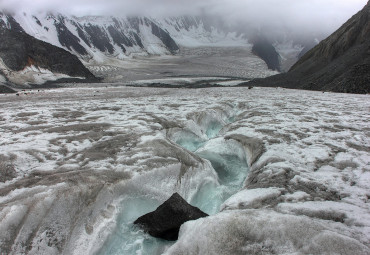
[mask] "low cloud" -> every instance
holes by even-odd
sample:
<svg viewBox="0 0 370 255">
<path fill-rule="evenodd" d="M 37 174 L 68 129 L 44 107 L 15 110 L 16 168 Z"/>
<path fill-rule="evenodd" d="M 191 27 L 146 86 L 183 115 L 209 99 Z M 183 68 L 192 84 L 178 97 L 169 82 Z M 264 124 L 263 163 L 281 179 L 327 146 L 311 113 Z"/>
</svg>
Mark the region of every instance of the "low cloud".
<svg viewBox="0 0 370 255">
<path fill-rule="evenodd" d="M 204 14 L 220 16 L 224 22 L 233 25 L 237 24 L 244 25 L 252 25 L 256 28 L 261 27 L 273 27 L 275 26 L 284 27 L 289 30 L 314 31 L 320 31 L 324 33 L 330 33 L 336 29 L 366 4 L 367 0 L 258 0 L 151 0 L 62 0 L 0 0 L 0 8 L 12 11 L 36 12 L 45 11 L 51 11 L 76 15 L 78 16 L 89 15 L 134 15 L 157 16 L 194 15 Z"/>
</svg>

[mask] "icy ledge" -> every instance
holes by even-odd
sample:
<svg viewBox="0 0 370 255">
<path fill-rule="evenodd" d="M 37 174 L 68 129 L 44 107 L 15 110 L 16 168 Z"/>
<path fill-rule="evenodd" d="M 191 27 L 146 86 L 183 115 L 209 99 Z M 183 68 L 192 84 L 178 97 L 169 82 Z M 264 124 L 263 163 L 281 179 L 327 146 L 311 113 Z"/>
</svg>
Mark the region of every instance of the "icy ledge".
<svg viewBox="0 0 370 255">
<path fill-rule="evenodd" d="M 354 238 L 349 237 L 352 233 L 346 228 L 334 222 L 319 220 L 314 220 L 305 216 L 297 216 L 279 213 L 272 210 L 262 209 L 256 210 L 249 209 L 243 210 L 225 211 L 213 216 L 185 223 L 181 228 L 179 241 L 174 244 L 165 254 L 218 254 L 222 255 L 231 254 L 343 254 L 368 254 L 369 248 Z"/>
</svg>

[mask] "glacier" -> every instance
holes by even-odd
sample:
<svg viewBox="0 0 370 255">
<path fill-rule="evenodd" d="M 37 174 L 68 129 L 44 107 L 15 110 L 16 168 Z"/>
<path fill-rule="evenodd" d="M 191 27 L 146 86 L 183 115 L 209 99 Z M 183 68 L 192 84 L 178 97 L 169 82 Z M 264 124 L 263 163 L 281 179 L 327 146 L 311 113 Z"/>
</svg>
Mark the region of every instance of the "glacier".
<svg viewBox="0 0 370 255">
<path fill-rule="evenodd" d="M 0 168 L 0 252 L 8 254 L 253 254 L 368 254 L 370 250 L 370 209 L 368 205 L 370 173 L 369 109 L 370 105 L 369 96 L 269 88 L 213 88 L 190 90 L 170 88 L 125 87 L 106 84 L 71 84 L 71 87 L 25 91 L 16 96 L 12 94 L 0 94 Z M 170 197 L 174 191 L 212 216 L 188 222 L 181 227 L 178 242 L 167 242 L 153 238 L 130 224 L 138 217 L 154 209 Z"/>
<path fill-rule="evenodd" d="M 172 65 L 172 67 L 188 62 L 193 71 L 192 75 L 197 75 L 203 66 L 209 66 L 207 75 L 232 76 L 247 78 L 260 78 L 278 73 L 268 69 L 264 61 L 252 53 L 253 38 L 257 36 L 250 32 L 243 31 L 236 27 L 228 27 L 220 24 L 211 22 L 206 17 L 196 16 L 161 17 L 97 16 L 88 16 L 78 17 L 59 13 L 43 12 L 33 13 L 17 12 L 10 14 L 0 13 L 0 18 L 8 29 L 12 29 L 12 24 L 15 23 L 31 36 L 66 50 L 77 56 L 95 75 L 105 78 L 106 82 L 129 80 L 134 81 L 139 78 L 126 78 L 137 65 L 151 65 L 145 71 L 156 77 L 160 71 L 150 72 L 150 67 L 154 68 L 158 65 Z M 283 70 L 287 70 L 298 58 L 299 53 L 303 50 L 302 42 L 296 42 L 293 36 L 287 33 L 284 40 L 276 38 L 271 40 L 271 47 L 277 49 L 279 61 Z M 236 58 L 232 61 L 218 58 L 219 65 L 212 62 L 212 58 L 218 56 L 221 51 L 228 51 L 230 47 L 240 49 L 244 52 L 230 54 Z M 172 55 L 182 57 L 169 63 L 159 63 L 165 58 L 171 59 Z M 261 70 L 261 74 L 251 76 L 251 70 L 245 71 L 241 68 L 246 66 L 252 70 Z M 117 74 L 115 79 L 108 71 L 117 70 L 124 72 L 126 77 Z M 180 67 L 174 74 L 182 74 Z M 228 70 L 217 71 L 213 70 L 221 68 Z M 169 75 L 161 74 L 157 78 Z M 236 66 L 238 73 L 234 74 Z M 143 70 L 138 71 L 142 74 Z M 187 58 L 183 58 L 184 54 Z"/>
</svg>

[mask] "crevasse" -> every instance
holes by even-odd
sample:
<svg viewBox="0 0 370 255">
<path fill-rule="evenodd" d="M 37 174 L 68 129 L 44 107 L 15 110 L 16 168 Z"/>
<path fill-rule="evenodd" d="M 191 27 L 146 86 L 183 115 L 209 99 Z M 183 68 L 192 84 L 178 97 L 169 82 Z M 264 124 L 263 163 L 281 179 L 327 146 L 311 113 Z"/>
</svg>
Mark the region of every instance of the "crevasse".
<svg viewBox="0 0 370 255">
<path fill-rule="evenodd" d="M 205 212 L 211 215 L 219 212 L 221 204 L 240 189 L 248 173 L 248 166 L 246 153 L 242 144 L 232 139 L 225 139 L 222 135 L 222 130 L 233 121 L 236 113 L 233 106 L 225 105 L 225 107 L 205 112 L 195 113 L 189 116 L 184 128 L 174 128 L 166 130 L 169 141 L 175 143 L 187 154 L 197 156 L 204 169 L 188 169 L 186 173 L 182 175 L 180 182 L 171 177 L 171 173 L 163 174 L 163 179 L 154 180 L 149 176 L 145 177 L 152 187 L 148 191 L 143 187 L 133 186 L 129 195 L 123 198 L 119 209 L 119 215 L 116 221 L 117 225 L 98 253 L 99 254 L 161 254 L 174 243 L 151 237 L 132 224 L 140 216 L 156 209 L 161 203 L 145 192 L 156 192 L 158 188 L 165 186 L 169 193 L 177 192 L 180 184 L 180 192 L 189 203 L 198 207 Z M 202 170 L 208 172 L 204 175 L 199 175 Z M 194 170 L 199 173 L 189 173 Z M 162 180 L 165 184 L 159 184 Z M 140 179 L 135 182 L 141 183 Z"/>
</svg>

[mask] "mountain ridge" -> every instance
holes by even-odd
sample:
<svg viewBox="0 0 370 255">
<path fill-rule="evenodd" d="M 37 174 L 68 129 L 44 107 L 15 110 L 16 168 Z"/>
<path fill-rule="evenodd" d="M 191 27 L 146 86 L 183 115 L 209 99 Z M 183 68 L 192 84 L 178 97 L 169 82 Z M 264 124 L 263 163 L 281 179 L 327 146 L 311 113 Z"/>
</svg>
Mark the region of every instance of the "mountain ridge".
<svg viewBox="0 0 370 255">
<path fill-rule="evenodd" d="M 101 58 L 105 56 L 123 59 L 133 54 L 172 54 L 179 50 L 178 46 L 168 33 L 161 28 L 154 22 L 148 18 L 134 17 L 119 18 L 113 17 L 89 16 L 81 17 L 67 16 L 57 13 L 38 14 L 38 16 L 24 13 L 25 14 L 15 14 L 13 19 L 17 20 L 27 33 L 34 37 L 65 49 L 76 55 L 82 60 L 86 62 L 93 60 L 98 62 L 102 62 Z"/>
<path fill-rule="evenodd" d="M 365 94 L 370 92 L 370 41 L 367 39 L 370 38 L 370 0 L 363 9 L 353 16 L 336 31 L 331 35 L 309 51 L 296 63 L 291 68 L 288 73 L 273 76 L 263 79 L 256 79 L 250 82 L 248 86 L 277 86 L 289 88 L 330 91 L 336 92 L 355 93 Z"/>
<path fill-rule="evenodd" d="M 77 78 L 80 80 L 97 81 L 97 79 L 80 61 L 76 56 L 63 49 L 37 39 L 27 34 L 22 28 L 11 16 L 7 16 L 7 23 L 2 19 L 0 19 L 0 67 L 1 71 L 7 78 L 7 82 L 20 85 L 33 84 L 40 84 L 46 81 L 61 78 Z"/>
<path fill-rule="evenodd" d="M 80 17 L 64 15 L 59 13 L 40 13 L 36 14 L 26 13 L 16 13 L 11 15 L 29 35 L 65 49 L 78 56 L 85 64 L 109 62 L 111 58 L 123 60 L 137 56 L 164 55 L 176 55 L 180 47 L 219 46 L 240 46 L 253 45 L 260 42 L 259 37 L 265 37 L 260 31 L 243 31 L 236 27 L 229 27 L 221 22 L 216 17 L 200 16 L 156 17 L 134 17 L 124 16 L 120 17 L 108 16 L 86 16 Z M 275 60 L 279 57 L 274 55 L 275 59 L 267 58 L 263 59 L 272 70 L 280 70 L 280 62 Z M 276 44 L 287 43 L 269 38 L 263 40 L 276 50 Z M 287 57 L 296 59 L 301 50 L 293 48 L 295 56 L 285 56 L 283 52 L 278 50 L 278 54 L 283 56 L 282 60 Z M 292 41 L 292 46 L 296 45 L 294 36 L 288 35 L 287 39 Z M 260 57 L 265 54 L 255 54 Z"/>
</svg>

